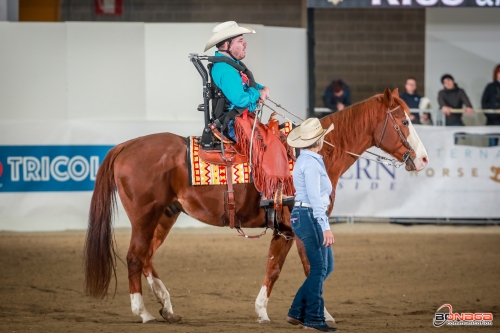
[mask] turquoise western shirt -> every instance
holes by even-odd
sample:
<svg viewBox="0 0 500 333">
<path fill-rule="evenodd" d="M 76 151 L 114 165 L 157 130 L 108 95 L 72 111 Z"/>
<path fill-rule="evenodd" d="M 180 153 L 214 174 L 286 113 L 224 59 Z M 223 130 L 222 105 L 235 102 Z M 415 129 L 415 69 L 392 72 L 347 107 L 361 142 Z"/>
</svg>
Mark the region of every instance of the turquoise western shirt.
<svg viewBox="0 0 500 333">
<path fill-rule="evenodd" d="M 257 102 L 260 97 L 259 91 L 265 87 L 257 83 L 257 89 L 250 87 L 246 84 L 243 84 L 240 73 L 233 67 L 225 63 L 221 62 L 219 63 L 215 63 L 212 69 L 212 77 L 215 84 L 219 87 L 230 102 L 229 111 L 235 107 L 242 108 L 248 108 L 249 112 L 254 112 L 257 106 Z M 225 56 L 225 55 L 216 51 L 214 56 Z M 240 62 L 236 60 L 236 64 Z M 228 57 L 229 59 L 233 60 L 232 58 Z"/>
</svg>

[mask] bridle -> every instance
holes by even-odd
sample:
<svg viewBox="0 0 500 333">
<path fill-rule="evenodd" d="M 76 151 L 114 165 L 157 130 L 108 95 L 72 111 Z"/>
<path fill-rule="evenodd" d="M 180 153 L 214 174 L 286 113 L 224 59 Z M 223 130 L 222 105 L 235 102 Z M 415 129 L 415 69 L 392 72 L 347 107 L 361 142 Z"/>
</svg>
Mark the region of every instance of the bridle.
<svg viewBox="0 0 500 333">
<path fill-rule="evenodd" d="M 408 150 L 403 154 L 402 158 L 402 162 L 396 162 L 395 167 L 398 168 L 403 165 L 405 165 L 408 161 L 413 172 L 416 168 L 412 158 L 411 157 L 411 152 L 414 150 L 409 143 L 401 131 L 400 127 L 397 123 L 392 113 L 401 107 L 399 105 L 394 108 L 386 112 L 386 116 L 383 129 L 381 133 L 380 138 L 376 147 L 379 148 L 381 144 L 387 128 L 388 120 L 390 118 L 394 124 L 393 128 L 397 131 L 398 134 L 401 139 L 402 143 Z M 368 152 L 372 155 L 374 153 Z"/>
<path fill-rule="evenodd" d="M 385 134 L 387 127 L 389 116 L 394 124 L 394 128 L 398 133 L 402 141 L 402 143 L 408 150 L 403 154 L 402 158 L 402 162 L 398 162 L 397 160 L 393 158 L 392 159 L 369 151 L 364 151 L 367 153 L 377 157 L 377 159 L 367 157 L 354 153 L 347 151 L 344 152 L 348 154 L 357 158 L 362 158 L 368 160 L 388 166 L 394 166 L 396 169 L 406 164 L 408 161 L 413 172 L 416 168 L 412 158 L 411 157 L 411 152 L 414 151 L 401 131 L 399 125 L 397 125 L 396 121 L 392 113 L 401 107 L 399 105 L 393 109 L 386 111 L 386 117 L 383 129 L 380 138 L 376 147 L 379 148 Z M 270 99 L 266 99 L 274 104 L 279 108 L 299 119 L 304 122 L 304 120 L 293 113 L 287 110 L 281 106 L 281 104 L 275 102 Z M 288 120 L 294 124 L 297 125 L 294 121 L 288 118 L 283 114 L 275 110 L 267 104 L 263 103 L 262 104 L 270 109 L 277 114 Z M 334 145 L 327 141 L 324 141 L 324 143 L 332 147 L 336 148 Z"/>
</svg>

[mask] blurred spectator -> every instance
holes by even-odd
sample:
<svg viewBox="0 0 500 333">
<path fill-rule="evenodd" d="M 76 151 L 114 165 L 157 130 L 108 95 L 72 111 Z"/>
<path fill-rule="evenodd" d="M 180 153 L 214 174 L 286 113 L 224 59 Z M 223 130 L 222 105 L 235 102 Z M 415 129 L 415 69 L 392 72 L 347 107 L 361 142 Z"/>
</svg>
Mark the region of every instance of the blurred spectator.
<svg viewBox="0 0 500 333">
<path fill-rule="evenodd" d="M 500 110 L 500 64 L 495 67 L 493 74 L 493 82 L 489 83 L 485 88 L 481 99 L 482 109 L 489 109 Z M 486 125 L 500 125 L 500 114 L 485 113 L 487 120 Z"/>
<path fill-rule="evenodd" d="M 421 97 L 418 108 L 420 109 L 418 110 L 428 110 L 432 108 L 432 106 L 429 98 L 425 97 Z M 420 123 L 423 125 L 433 125 L 432 116 L 431 118 L 431 113 L 427 112 L 424 112 L 420 118 Z"/>
<path fill-rule="evenodd" d="M 342 110 L 346 107 L 352 104 L 351 92 L 349 86 L 340 79 L 338 80 L 333 80 L 331 84 L 326 87 L 323 97 L 324 106 L 330 109 L 334 112 Z"/>
<path fill-rule="evenodd" d="M 433 123 L 432 118 L 430 113 L 426 112 L 425 113 L 424 112 L 420 118 L 420 124 L 425 125 L 433 125 Z"/>
<path fill-rule="evenodd" d="M 465 104 L 465 112 L 468 114 L 472 114 L 474 111 L 468 97 L 463 89 L 459 88 L 455 82 L 453 77 L 449 74 L 445 74 L 441 77 L 441 81 L 444 87 L 444 90 L 439 91 L 438 98 L 439 105 L 442 111 L 446 116 L 446 126 L 462 126 L 464 125 L 461 119 L 463 115 L 460 113 L 451 113 L 452 109 L 462 109 Z"/>
<path fill-rule="evenodd" d="M 419 107 L 421 96 L 417 92 L 417 83 L 415 78 L 410 77 L 406 79 L 405 88 L 405 92 L 400 94 L 400 98 L 407 104 L 410 109 L 418 109 Z M 418 112 L 411 112 L 410 118 L 413 124 L 420 124 L 420 116 Z"/>
</svg>

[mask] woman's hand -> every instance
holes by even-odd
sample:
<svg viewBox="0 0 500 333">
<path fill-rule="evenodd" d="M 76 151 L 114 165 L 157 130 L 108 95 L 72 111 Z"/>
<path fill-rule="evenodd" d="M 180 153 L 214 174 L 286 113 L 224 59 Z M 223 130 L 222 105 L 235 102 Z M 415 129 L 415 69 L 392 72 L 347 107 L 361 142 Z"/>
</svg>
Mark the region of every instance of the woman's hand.
<svg viewBox="0 0 500 333">
<path fill-rule="evenodd" d="M 327 247 L 331 246 L 334 242 L 334 237 L 332 232 L 330 231 L 332 230 L 326 230 L 323 232 L 324 240 L 323 244 L 326 248 Z"/>
</svg>

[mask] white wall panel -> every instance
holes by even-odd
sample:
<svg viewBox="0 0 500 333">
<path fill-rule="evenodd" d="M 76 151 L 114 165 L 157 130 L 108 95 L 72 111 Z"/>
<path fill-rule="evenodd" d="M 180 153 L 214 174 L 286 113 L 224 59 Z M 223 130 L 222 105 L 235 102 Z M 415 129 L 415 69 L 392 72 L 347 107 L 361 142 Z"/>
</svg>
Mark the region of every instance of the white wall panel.
<svg viewBox="0 0 500 333">
<path fill-rule="evenodd" d="M 68 44 L 68 113 L 70 119 L 141 120 L 145 118 L 144 31 L 144 23 L 99 23 L 78 22 L 74 23 L 66 23 Z"/>
<path fill-rule="evenodd" d="M 265 27 L 265 45 L 264 43 L 265 56 L 263 60 L 264 70 L 264 77 L 271 90 L 271 99 L 281 104 L 288 110 L 303 118 L 306 118 L 308 88 L 307 73 L 307 67 L 306 30 L 301 28 L 293 28 Z M 273 104 L 268 102 L 273 108 L 275 108 Z"/>
<path fill-rule="evenodd" d="M 481 108 L 480 100 L 486 84 L 492 81 L 492 73 L 494 68 L 500 61 L 500 8 L 456 8 L 452 9 L 440 8 L 427 8 L 426 13 L 426 24 L 425 93 L 433 102 L 433 106 L 437 107 L 437 94 L 442 88 L 440 77 L 447 72 L 454 77 L 458 85 L 465 90 L 475 108 Z"/>
<path fill-rule="evenodd" d="M 212 33 L 212 29 L 218 23 L 208 23 L 190 24 L 176 23 L 174 24 L 146 24 L 145 36 L 146 64 L 146 94 L 147 120 L 184 120 L 189 121 L 203 119 L 203 113 L 196 110 L 198 105 L 203 102 L 202 93 L 202 79 L 188 58 L 189 53 L 213 55 L 215 51 L 215 47 L 206 52 L 202 51 Z M 266 52 L 264 48 L 264 41 L 267 28 L 260 25 L 242 24 L 253 28 L 258 33 L 244 36 L 248 43 L 247 50 L 247 56 L 243 61 L 252 71 L 259 82 L 266 77 L 264 60 Z"/>
<path fill-rule="evenodd" d="M 146 24 L 145 31 L 145 43 L 146 65 L 145 63 L 147 120 L 203 120 L 203 113 L 196 110 L 198 104 L 202 103 L 202 79 L 187 57 L 189 53 L 203 54 L 203 50 L 212 30 L 213 24 Z"/>
<path fill-rule="evenodd" d="M 66 36 L 65 25 L 58 23 L 11 23 L 5 22 L 0 24 L 0 119 L 65 119 L 67 106 L 66 83 Z"/>
</svg>

